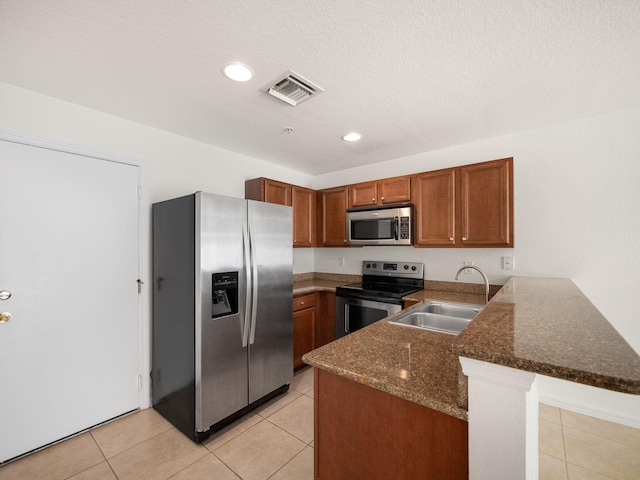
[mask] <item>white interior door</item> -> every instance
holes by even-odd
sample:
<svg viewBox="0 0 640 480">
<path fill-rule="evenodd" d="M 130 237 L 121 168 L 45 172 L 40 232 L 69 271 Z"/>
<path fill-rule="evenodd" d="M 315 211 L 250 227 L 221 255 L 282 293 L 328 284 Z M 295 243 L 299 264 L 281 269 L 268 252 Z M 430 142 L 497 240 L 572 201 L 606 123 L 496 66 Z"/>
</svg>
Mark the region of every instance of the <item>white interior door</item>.
<svg viewBox="0 0 640 480">
<path fill-rule="evenodd" d="M 0 301 L 0 312 L 11 313 L 11 320 L 0 325 L 0 462 L 14 457 L 102 422 L 138 407 L 139 314 L 137 289 L 139 244 L 138 213 L 139 167 L 0 139 L 0 291 L 11 292 L 10 298 Z"/>
</svg>

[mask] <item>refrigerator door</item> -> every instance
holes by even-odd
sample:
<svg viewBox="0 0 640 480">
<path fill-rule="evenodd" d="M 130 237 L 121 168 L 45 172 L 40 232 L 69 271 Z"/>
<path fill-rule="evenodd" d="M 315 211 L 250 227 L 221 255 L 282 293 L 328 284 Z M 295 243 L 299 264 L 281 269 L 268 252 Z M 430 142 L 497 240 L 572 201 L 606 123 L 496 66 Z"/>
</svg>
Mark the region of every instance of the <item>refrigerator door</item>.
<svg viewBox="0 0 640 480">
<path fill-rule="evenodd" d="M 196 341 L 195 363 L 196 369 L 196 431 L 205 432 L 214 424 L 248 405 L 247 347 L 243 345 L 243 337 L 248 327 L 245 323 L 247 272 L 245 264 L 245 246 L 243 240 L 243 232 L 246 228 L 247 209 L 245 200 L 197 192 L 196 197 Z M 221 278 L 216 274 L 237 272 L 237 312 L 225 316 L 221 309 L 212 306 L 222 298 L 212 287 L 212 277 Z"/>
<path fill-rule="evenodd" d="M 249 339 L 249 403 L 259 399 L 285 384 L 290 383 L 293 377 L 293 332 L 292 309 L 293 278 L 292 267 L 292 207 L 260 202 L 248 201 L 248 228 L 252 246 L 251 256 L 252 262 L 251 270 L 256 280 L 253 289 L 253 310 L 256 315 L 252 318 Z"/>
</svg>

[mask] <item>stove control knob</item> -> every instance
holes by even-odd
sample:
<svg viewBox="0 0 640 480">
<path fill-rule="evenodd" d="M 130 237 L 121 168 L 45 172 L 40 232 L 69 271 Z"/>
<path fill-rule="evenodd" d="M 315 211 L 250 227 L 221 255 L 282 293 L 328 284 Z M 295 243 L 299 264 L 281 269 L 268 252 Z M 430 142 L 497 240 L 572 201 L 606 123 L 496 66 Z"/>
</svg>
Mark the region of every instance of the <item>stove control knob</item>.
<svg viewBox="0 0 640 480">
<path fill-rule="evenodd" d="M 371 268 L 371 264 L 367 263 L 366 266 L 366 268 Z"/>
<path fill-rule="evenodd" d="M 409 266 L 405 264 L 404 267 L 405 271 L 406 270 L 410 267 Z"/>
<path fill-rule="evenodd" d="M 416 271 L 417 269 L 417 267 L 415 266 L 413 266 L 411 267 L 412 271 Z"/>
<path fill-rule="evenodd" d="M 375 262 L 372 266 L 373 268 L 377 268 L 377 264 Z"/>
</svg>

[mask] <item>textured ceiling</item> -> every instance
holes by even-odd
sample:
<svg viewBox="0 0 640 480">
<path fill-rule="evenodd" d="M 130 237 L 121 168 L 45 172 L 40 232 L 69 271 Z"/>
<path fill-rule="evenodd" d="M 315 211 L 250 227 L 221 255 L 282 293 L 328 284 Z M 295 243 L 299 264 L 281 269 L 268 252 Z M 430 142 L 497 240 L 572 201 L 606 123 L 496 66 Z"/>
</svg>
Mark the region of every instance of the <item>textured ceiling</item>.
<svg viewBox="0 0 640 480">
<path fill-rule="evenodd" d="M 640 2 L 636 0 L 389 0 L 296 1 L 262 0 L 0 0 L 0 81 L 18 86 L 315 175 L 640 105 Z M 293 108 L 258 90 L 289 68 L 324 88 L 325 92 Z M 253 67 L 255 79 L 241 85 L 221 76 L 221 66 L 236 59 Z M 360 142 L 349 144 L 339 138 L 354 129 L 364 136 Z M 283 132 L 285 126 L 295 129 L 291 135 Z"/>
</svg>

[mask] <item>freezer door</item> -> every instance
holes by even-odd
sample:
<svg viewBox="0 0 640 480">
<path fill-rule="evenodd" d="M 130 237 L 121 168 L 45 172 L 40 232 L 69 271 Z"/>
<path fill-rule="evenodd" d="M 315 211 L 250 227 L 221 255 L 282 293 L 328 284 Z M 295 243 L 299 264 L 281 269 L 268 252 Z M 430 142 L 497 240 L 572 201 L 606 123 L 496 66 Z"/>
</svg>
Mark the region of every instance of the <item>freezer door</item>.
<svg viewBox="0 0 640 480">
<path fill-rule="evenodd" d="M 245 268 L 245 246 L 243 242 L 243 232 L 246 228 L 246 200 L 203 193 L 198 192 L 196 196 L 196 393 L 196 431 L 205 432 L 214 424 L 248 405 L 248 348 L 242 344 L 245 327 L 247 272 Z M 216 274 L 230 273 L 229 278 L 237 271 L 237 313 L 225 315 L 220 306 L 213 307 L 223 296 L 212 288 L 212 280 L 215 273 L 217 280 L 224 277 Z"/>
<path fill-rule="evenodd" d="M 252 267 L 256 279 L 254 308 L 255 318 L 251 326 L 249 342 L 249 403 L 257 400 L 281 386 L 290 383 L 293 377 L 293 332 L 292 309 L 293 276 L 292 269 L 292 207 L 252 201 L 248 201 L 248 224 L 252 245 Z"/>
</svg>

